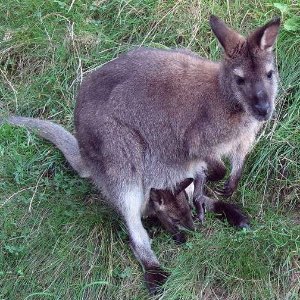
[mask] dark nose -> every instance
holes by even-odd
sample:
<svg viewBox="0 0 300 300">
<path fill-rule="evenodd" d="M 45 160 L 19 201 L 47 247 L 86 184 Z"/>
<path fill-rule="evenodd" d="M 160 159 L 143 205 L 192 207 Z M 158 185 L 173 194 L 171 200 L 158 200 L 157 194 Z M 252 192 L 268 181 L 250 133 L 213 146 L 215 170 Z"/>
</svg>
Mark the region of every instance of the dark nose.
<svg viewBox="0 0 300 300">
<path fill-rule="evenodd" d="M 188 229 L 190 230 L 194 230 L 195 229 L 193 221 L 191 217 L 187 217 L 185 221 L 184 222 L 183 226 Z"/>
<path fill-rule="evenodd" d="M 257 104 L 255 104 L 255 108 L 259 115 L 264 116 L 268 115 L 269 114 L 271 110 L 271 106 L 270 103 L 266 102 L 260 102 Z"/>
<path fill-rule="evenodd" d="M 256 89 L 254 99 L 255 97 L 255 104 L 254 106 L 258 114 L 262 116 L 265 116 L 269 114 L 271 110 L 271 106 L 268 100 L 268 96 L 266 92 L 259 86 L 260 87 Z"/>
</svg>

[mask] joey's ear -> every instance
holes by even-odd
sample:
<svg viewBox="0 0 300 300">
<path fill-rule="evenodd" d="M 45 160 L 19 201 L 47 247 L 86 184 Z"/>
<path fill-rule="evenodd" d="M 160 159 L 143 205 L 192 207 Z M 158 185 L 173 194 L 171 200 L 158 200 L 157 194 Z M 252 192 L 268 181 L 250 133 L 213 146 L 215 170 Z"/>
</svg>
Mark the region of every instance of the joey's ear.
<svg viewBox="0 0 300 300">
<path fill-rule="evenodd" d="M 248 40 L 248 42 L 251 48 L 258 48 L 259 50 L 266 51 L 272 51 L 273 46 L 275 42 L 279 31 L 280 23 L 280 18 L 275 18 L 263 26 L 259 28 L 249 35 Z"/>
<path fill-rule="evenodd" d="M 232 29 L 227 26 L 222 20 L 217 17 L 211 14 L 210 19 L 210 25 L 212 29 L 212 30 L 224 49 L 225 50 L 225 54 L 230 58 L 232 58 L 238 55 L 243 47 L 246 41 L 246 39 L 241 35 Z"/>
<path fill-rule="evenodd" d="M 193 179 L 191 178 L 186 178 L 186 179 L 182 181 L 183 182 L 177 184 L 174 191 L 174 195 L 176 196 L 186 189 L 193 181 Z"/>
<path fill-rule="evenodd" d="M 163 196 L 159 190 L 155 189 L 152 188 L 150 191 L 150 199 L 153 203 L 155 207 L 156 207 L 160 206 L 164 204 L 164 200 Z"/>
</svg>

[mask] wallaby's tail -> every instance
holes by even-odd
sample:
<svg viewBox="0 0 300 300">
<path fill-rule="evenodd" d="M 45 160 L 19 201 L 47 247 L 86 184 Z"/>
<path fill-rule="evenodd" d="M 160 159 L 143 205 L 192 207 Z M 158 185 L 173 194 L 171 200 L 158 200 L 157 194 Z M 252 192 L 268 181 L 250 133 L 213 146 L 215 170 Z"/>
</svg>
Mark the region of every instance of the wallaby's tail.
<svg viewBox="0 0 300 300">
<path fill-rule="evenodd" d="M 50 121 L 27 117 L 11 116 L 4 120 L 0 120 L 0 124 L 2 121 L 15 125 L 19 126 L 23 126 L 28 129 L 35 131 L 38 135 L 51 142 L 62 152 L 69 163 L 73 168 L 81 177 L 86 178 L 90 176 L 89 172 L 84 163 L 80 154 L 78 143 L 75 137 L 61 126 Z"/>
</svg>

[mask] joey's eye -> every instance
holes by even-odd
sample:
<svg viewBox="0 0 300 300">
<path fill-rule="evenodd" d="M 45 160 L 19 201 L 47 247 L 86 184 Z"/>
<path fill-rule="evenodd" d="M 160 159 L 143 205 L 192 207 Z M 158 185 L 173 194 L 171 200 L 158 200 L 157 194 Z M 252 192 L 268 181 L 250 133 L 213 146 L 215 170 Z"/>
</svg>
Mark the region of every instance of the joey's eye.
<svg viewBox="0 0 300 300">
<path fill-rule="evenodd" d="M 236 82 L 238 85 L 242 85 L 245 84 L 245 79 L 243 77 L 239 76 L 236 75 Z"/>
<path fill-rule="evenodd" d="M 181 221 L 177 218 L 171 217 L 172 222 L 176 224 L 177 224 Z"/>
<path fill-rule="evenodd" d="M 273 70 L 270 70 L 267 74 L 267 76 L 270 80 L 272 78 L 273 74 Z"/>
</svg>

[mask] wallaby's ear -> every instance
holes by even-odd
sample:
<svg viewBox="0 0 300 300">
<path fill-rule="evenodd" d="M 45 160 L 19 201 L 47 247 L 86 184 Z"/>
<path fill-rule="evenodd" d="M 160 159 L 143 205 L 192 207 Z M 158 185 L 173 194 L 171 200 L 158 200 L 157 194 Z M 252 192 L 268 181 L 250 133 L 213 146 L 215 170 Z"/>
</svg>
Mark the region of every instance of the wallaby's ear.
<svg viewBox="0 0 300 300">
<path fill-rule="evenodd" d="M 272 51 L 272 49 L 279 31 L 280 23 L 280 18 L 275 18 L 263 26 L 254 31 L 253 33 L 249 35 L 248 39 L 249 45 L 253 48 L 257 48 L 263 51 Z"/>
<path fill-rule="evenodd" d="M 236 56 L 240 53 L 241 48 L 242 48 L 246 41 L 246 39 L 241 35 L 232 29 L 227 26 L 222 20 L 217 17 L 211 14 L 210 19 L 210 25 L 215 35 L 221 44 L 225 51 L 225 53 L 228 57 L 232 58 Z"/>
</svg>

